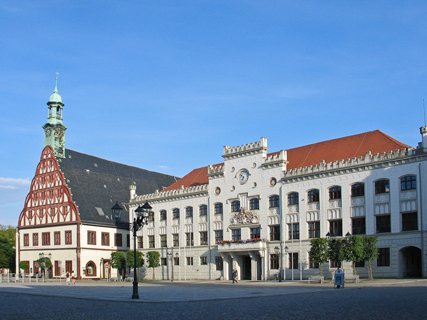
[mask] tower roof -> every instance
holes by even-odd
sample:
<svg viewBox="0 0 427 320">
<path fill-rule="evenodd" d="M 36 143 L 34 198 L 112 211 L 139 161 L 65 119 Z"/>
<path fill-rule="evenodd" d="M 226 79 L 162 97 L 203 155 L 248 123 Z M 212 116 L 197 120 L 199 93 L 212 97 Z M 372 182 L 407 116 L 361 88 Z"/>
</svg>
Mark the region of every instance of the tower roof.
<svg viewBox="0 0 427 320">
<path fill-rule="evenodd" d="M 59 93 L 57 88 L 58 76 L 58 74 L 55 80 L 55 86 L 54 91 L 51 95 L 49 99 L 48 103 L 61 103 L 62 105 L 62 98 Z"/>
</svg>

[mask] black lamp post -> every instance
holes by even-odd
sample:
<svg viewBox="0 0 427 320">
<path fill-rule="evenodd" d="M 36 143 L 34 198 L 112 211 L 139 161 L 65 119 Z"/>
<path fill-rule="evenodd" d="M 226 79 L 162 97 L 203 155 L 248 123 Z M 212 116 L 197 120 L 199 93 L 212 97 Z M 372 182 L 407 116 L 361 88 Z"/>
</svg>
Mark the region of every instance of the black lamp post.
<svg viewBox="0 0 427 320">
<path fill-rule="evenodd" d="M 149 217 L 152 208 L 147 201 L 143 206 L 139 205 L 137 209 L 135 209 L 135 216 L 132 223 L 129 224 L 129 230 L 133 232 L 134 255 L 134 269 L 133 290 L 132 299 L 139 299 L 138 285 L 137 272 L 137 262 L 136 243 L 137 231 L 142 229 L 144 225 L 147 225 L 149 221 Z M 118 221 L 120 220 L 122 209 L 120 205 L 116 201 L 116 203 L 112 208 L 112 213 L 114 218 Z"/>
</svg>

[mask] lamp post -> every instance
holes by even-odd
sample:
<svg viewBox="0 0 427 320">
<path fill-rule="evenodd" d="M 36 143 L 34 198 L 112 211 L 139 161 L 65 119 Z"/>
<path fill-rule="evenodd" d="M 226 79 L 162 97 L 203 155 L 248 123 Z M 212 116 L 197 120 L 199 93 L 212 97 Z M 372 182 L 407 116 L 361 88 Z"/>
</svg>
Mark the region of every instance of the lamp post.
<svg viewBox="0 0 427 320">
<path fill-rule="evenodd" d="M 137 209 L 135 209 L 135 216 L 132 223 L 129 223 L 129 229 L 133 234 L 134 258 L 134 269 L 133 290 L 132 299 L 139 299 L 138 285 L 137 272 L 137 260 L 136 245 L 137 231 L 142 230 L 143 226 L 148 224 L 149 220 L 149 216 L 152 208 L 147 201 L 143 206 L 139 205 Z M 120 218 L 122 210 L 121 206 L 116 202 L 116 204 L 112 208 L 113 217 L 118 221 Z"/>
<path fill-rule="evenodd" d="M 103 274 L 104 272 L 104 268 L 103 264 L 104 260 L 102 257 L 100 260 L 100 278 L 104 278 Z"/>
</svg>

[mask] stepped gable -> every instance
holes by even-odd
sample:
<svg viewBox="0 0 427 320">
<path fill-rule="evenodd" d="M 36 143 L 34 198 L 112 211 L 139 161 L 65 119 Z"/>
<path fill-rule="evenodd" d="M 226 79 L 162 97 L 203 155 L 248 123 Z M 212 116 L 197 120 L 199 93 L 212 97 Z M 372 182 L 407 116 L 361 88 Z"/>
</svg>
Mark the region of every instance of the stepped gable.
<svg viewBox="0 0 427 320">
<path fill-rule="evenodd" d="M 201 185 L 208 184 L 208 166 L 200 168 L 193 170 L 182 178 L 172 184 L 163 190 L 161 191 L 166 191 L 178 189 L 182 187 L 187 187 Z"/>
<path fill-rule="evenodd" d="M 122 206 L 130 201 L 130 196 L 129 185 L 136 184 L 138 192 L 142 194 L 151 193 L 157 189 L 161 189 L 175 181 L 175 177 L 134 167 L 114 162 L 68 149 L 67 148 L 65 158 L 59 161 L 61 170 L 64 174 L 66 182 L 72 193 L 73 198 L 79 209 L 80 218 L 83 222 L 104 225 L 115 225 L 111 218 L 111 208 L 117 200 Z M 122 216 L 122 221 L 129 221 L 128 213 L 125 209 Z"/>
<path fill-rule="evenodd" d="M 336 139 L 329 140 L 313 144 L 287 150 L 288 163 L 287 170 L 318 164 L 323 161 L 327 163 L 339 160 L 349 159 L 355 157 L 365 156 L 369 152 L 374 154 L 409 148 L 409 146 L 396 140 L 379 130 L 368 132 Z"/>
<path fill-rule="evenodd" d="M 365 156 L 369 152 L 374 154 L 410 148 L 410 146 L 400 142 L 379 130 L 372 131 L 345 137 L 329 140 L 287 150 L 287 170 L 319 164 L 323 161 L 327 163 L 339 160 L 349 159 L 355 157 Z M 180 188 L 204 184 L 208 184 L 208 166 L 206 166 L 192 171 L 182 178 L 166 188 L 165 191 L 168 191 Z M 268 153 L 267 158 L 277 156 L 280 152 Z"/>
</svg>

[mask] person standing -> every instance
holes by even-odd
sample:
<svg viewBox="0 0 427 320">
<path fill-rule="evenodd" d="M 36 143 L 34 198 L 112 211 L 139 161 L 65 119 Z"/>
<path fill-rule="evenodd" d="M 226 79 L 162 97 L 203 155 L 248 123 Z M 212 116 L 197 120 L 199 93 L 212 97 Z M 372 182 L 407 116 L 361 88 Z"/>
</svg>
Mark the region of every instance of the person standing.
<svg viewBox="0 0 427 320">
<path fill-rule="evenodd" d="M 235 284 L 233 283 L 238 283 L 237 276 L 238 278 L 238 273 L 236 269 L 233 269 L 232 274 L 232 283 Z"/>
<path fill-rule="evenodd" d="M 74 286 L 76 282 L 76 278 L 74 274 L 74 271 L 72 271 L 72 276 L 71 277 L 72 283 Z"/>
<path fill-rule="evenodd" d="M 69 285 L 70 285 L 70 273 L 68 272 L 66 272 L 66 284 Z"/>
</svg>

